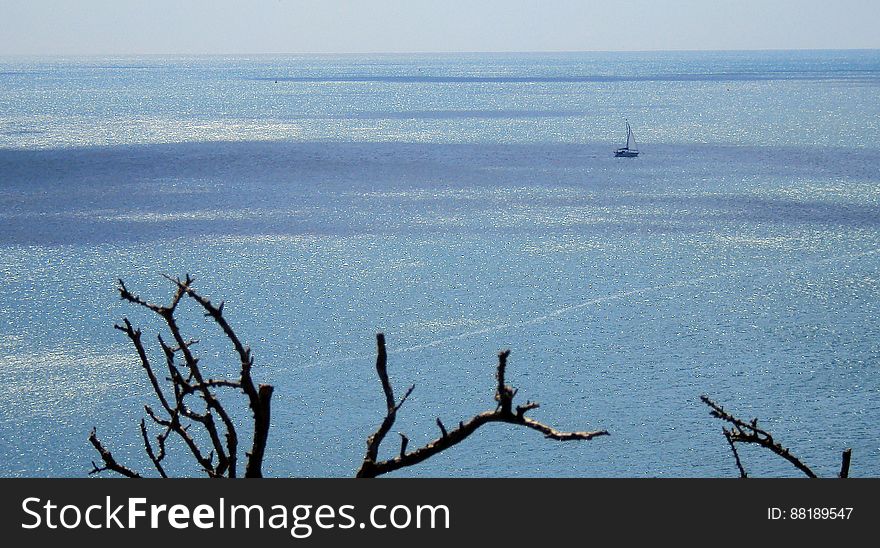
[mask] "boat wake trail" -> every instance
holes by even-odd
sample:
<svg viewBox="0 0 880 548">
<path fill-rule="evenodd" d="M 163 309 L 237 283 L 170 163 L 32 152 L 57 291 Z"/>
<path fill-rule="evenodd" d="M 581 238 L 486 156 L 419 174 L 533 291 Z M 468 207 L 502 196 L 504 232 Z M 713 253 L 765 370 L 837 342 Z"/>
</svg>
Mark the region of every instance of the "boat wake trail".
<svg viewBox="0 0 880 548">
<path fill-rule="evenodd" d="M 443 346 L 451 342 L 546 323 L 584 309 L 607 302 L 618 301 L 657 292 L 687 287 L 698 287 L 712 280 L 723 277 L 728 280 L 736 278 L 743 279 L 799 271 L 822 265 L 843 263 L 861 258 L 880 254 L 880 249 L 836 256 L 818 260 L 800 263 L 789 268 L 777 265 L 737 272 L 717 273 L 629 290 L 593 298 L 552 310 L 531 318 L 519 321 L 498 323 L 431 340 L 427 342 L 388 350 L 389 355 L 403 354 Z M 303 369 L 369 359 L 363 355 L 345 356 L 313 361 L 299 367 Z"/>
<path fill-rule="evenodd" d="M 393 355 L 419 351 L 424 349 L 438 347 L 454 341 L 466 339 L 473 337 L 545 323 L 579 310 L 606 302 L 615 301 L 659 291 L 689 286 L 697 286 L 719 275 L 714 274 L 630 290 L 594 298 L 547 312 L 539 316 L 520 321 L 494 324 L 444 337 L 434 339 L 424 343 L 388 350 L 386 354 Z M 361 360 L 365 359 L 363 355 L 332 358 L 311 362 L 301 366 L 302 369 Z"/>
<path fill-rule="evenodd" d="M 630 290 L 591 299 L 550 311 L 539 316 L 518 322 L 502 323 L 433 340 L 429 342 L 388 351 L 388 354 L 397 354 L 421 350 L 427 348 L 441 346 L 449 342 L 491 333 L 545 323 L 552 320 L 566 315 L 578 310 L 606 302 L 624 299 L 635 296 L 668 289 L 674 289 L 687 286 L 698 285 L 718 275 L 709 275 L 685 280 L 681 280 L 670 283 Z"/>
</svg>

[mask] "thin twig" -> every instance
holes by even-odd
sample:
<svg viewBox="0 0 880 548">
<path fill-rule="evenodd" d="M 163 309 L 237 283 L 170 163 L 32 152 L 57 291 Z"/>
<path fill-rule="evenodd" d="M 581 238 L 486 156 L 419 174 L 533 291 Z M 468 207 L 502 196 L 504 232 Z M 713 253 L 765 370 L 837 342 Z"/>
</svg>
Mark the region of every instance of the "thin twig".
<svg viewBox="0 0 880 548">
<path fill-rule="evenodd" d="M 158 472 L 162 478 L 167 478 L 167 475 L 161 462 L 164 458 L 165 454 L 164 439 L 161 435 L 157 437 L 160 449 L 159 454 L 155 454 L 149 438 L 145 420 L 141 418 L 140 426 L 146 453 L 153 463 Z"/>
<path fill-rule="evenodd" d="M 93 428 L 88 438 L 89 441 L 98 452 L 104 462 L 104 466 L 99 467 L 93 460 L 92 464 L 93 468 L 89 473 L 90 475 L 99 473 L 105 471 L 112 471 L 128 478 L 141 478 L 142 476 L 133 470 L 117 462 L 111 452 L 103 446 L 97 437 L 96 430 L 97 429 Z"/>
<path fill-rule="evenodd" d="M 758 427 L 757 419 L 746 422 L 732 415 L 706 396 L 702 395 L 700 400 L 712 409 L 710 415 L 730 423 L 733 427 L 727 435 L 731 448 L 734 443 L 749 443 L 758 445 L 767 449 L 789 462 L 808 477 L 817 478 L 816 474 L 805 464 L 786 448 L 774 440 L 770 433 Z"/>
<path fill-rule="evenodd" d="M 725 428 L 722 428 L 725 438 L 728 443 L 734 457 L 741 478 L 748 478 L 748 475 L 743 466 L 730 431 Z"/>
</svg>

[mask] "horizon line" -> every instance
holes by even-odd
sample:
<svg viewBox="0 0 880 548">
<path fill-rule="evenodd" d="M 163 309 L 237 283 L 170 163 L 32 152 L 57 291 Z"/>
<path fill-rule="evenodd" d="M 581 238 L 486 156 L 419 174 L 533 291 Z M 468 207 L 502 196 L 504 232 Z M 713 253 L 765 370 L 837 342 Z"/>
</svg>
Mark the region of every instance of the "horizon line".
<svg viewBox="0 0 880 548">
<path fill-rule="evenodd" d="M 343 52 L 323 51 L 279 52 L 147 52 L 80 52 L 58 53 L 0 53 L 0 58 L 75 57 L 142 57 L 179 56 L 203 57 L 238 56 L 351 56 L 374 55 L 381 56 L 404 55 L 477 55 L 482 54 L 505 55 L 566 54 L 601 53 L 635 54 L 644 53 L 739 53 L 756 52 L 855 52 L 880 51 L 880 47 L 848 47 L 834 48 L 796 47 L 792 48 L 742 48 L 720 49 L 693 49 L 689 48 L 663 49 L 604 50 L 600 49 L 582 50 L 474 50 L 470 51 L 458 50 L 419 50 L 397 51 L 347 51 Z"/>
</svg>

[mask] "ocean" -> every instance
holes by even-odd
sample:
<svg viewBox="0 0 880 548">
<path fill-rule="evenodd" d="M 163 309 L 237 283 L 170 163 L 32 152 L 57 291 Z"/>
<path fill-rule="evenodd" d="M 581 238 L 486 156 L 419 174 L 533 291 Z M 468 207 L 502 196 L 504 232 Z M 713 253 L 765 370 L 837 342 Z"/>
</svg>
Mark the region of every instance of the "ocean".
<svg viewBox="0 0 880 548">
<path fill-rule="evenodd" d="M 167 302 L 174 289 L 162 275 L 194 275 L 197 289 L 217 302 L 225 299 L 227 317 L 255 355 L 254 379 L 276 386 L 265 473 L 271 476 L 353 476 L 363 457 L 366 440 L 384 416 L 384 398 L 374 369 L 376 332 L 387 334 L 391 380 L 399 393 L 415 385 L 394 426 L 416 447 L 437 437 L 436 417 L 449 426 L 494 406 L 496 354 L 509 348 L 508 382 L 519 389 L 516 400 L 542 403 L 530 416 L 564 430 L 607 429 L 612 435 L 587 442 L 553 443 L 535 431 L 490 424 L 462 444 L 398 475 L 486 477 L 736 477 L 737 471 L 721 427 L 698 398 L 705 393 L 745 420 L 753 418 L 820 475 L 836 475 L 843 448 L 853 448 L 852 476 L 880 476 L 880 51 L 739 52 L 62 58 L 0 58 L 0 272 L 0 476 L 86 476 L 97 456 L 85 439 L 92 427 L 120 461 L 149 473 L 137 422 L 155 401 L 131 344 L 112 325 L 130 317 L 160 365 L 157 319 L 118 298 L 116 279 L 151 301 Z M 212 377 L 235 372 L 236 361 L 218 331 L 189 305 L 181 310 L 184 326 Z M 743 447 L 740 456 L 755 476 L 798 476 L 789 463 L 759 448 Z M 169 445 L 171 472 L 197 475 L 182 446 Z M 636 159 L 614 158 L 630 121 L 641 153 Z M 396 455 L 399 439 L 392 431 L 381 455 Z"/>
</svg>

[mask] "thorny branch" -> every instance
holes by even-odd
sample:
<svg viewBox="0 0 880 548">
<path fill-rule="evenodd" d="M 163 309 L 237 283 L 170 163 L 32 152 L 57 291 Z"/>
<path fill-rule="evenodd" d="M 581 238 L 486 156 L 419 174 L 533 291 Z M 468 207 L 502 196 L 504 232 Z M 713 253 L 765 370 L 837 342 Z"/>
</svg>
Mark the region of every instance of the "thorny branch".
<svg viewBox="0 0 880 548">
<path fill-rule="evenodd" d="M 122 280 L 117 283 L 121 299 L 148 309 L 162 318 L 174 342 L 168 345 L 160 335 L 157 342 L 163 353 L 168 374 L 164 379 L 169 385 L 163 386 L 144 345 L 140 329 L 135 329 L 126 317 L 116 329 L 126 334 L 137 352 L 142 367 L 161 406 L 158 412 L 148 405 L 144 407 L 147 416 L 163 430 L 156 436 L 154 448 L 145 420 L 141 420 L 141 432 L 145 451 L 161 477 L 168 477 L 163 464 L 166 455 L 166 441 L 173 434 L 182 440 L 194 459 L 209 477 L 237 477 L 238 435 L 233 420 L 216 394 L 218 388 L 240 389 L 246 396 L 254 419 L 254 434 L 251 449 L 246 454 L 245 477 L 262 477 L 262 466 L 270 421 L 270 401 L 273 390 L 271 385 L 254 385 L 251 374 L 253 359 L 250 349 L 243 345 L 223 315 L 224 303 L 215 306 L 192 288 L 193 280 L 188 274 L 183 280 L 166 277 L 176 286 L 170 304 L 164 306 L 149 302 L 130 291 Z M 240 364 L 239 379 L 220 379 L 206 378 L 192 348 L 198 341 L 184 339 L 175 314 L 181 301 L 187 296 L 204 309 L 204 315 L 219 326 L 237 354 Z M 93 465 L 92 473 L 111 471 L 127 477 L 142 477 L 138 473 L 118 463 L 98 439 L 94 429 L 88 438 L 103 460 L 104 466 Z M 189 431 L 193 425 L 198 425 L 210 441 L 211 448 L 207 453 Z M 195 410 L 190 403 L 191 396 L 199 397 L 205 406 L 203 411 Z"/>
<path fill-rule="evenodd" d="M 740 478 L 748 478 L 748 475 L 743 466 L 731 432 L 727 428 L 722 428 L 725 438 L 733 454 L 737 468 L 740 474 Z"/>
<path fill-rule="evenodd" d="M 386 414 L 375 433 L 367 439 L 367 448 L 363 463 L 357 473 L 357 477 L 372 478 L 406 467 L 414 465 L 463 441 L 483 425 L 494 422 L 502 422 L 526 427 L 543 433 L 545 437 L 559 441 L 578 440 L 589 440 L 599 436 L 608 435 L 607 431 L 562 432 L 538 421 L 525 416 L 526 412 L 540 407 L 537 403 L 528 402 L 513 409 L 513 399 L 518 391 L 504 382 L 509 351 L 499 352 L 496 373 L 497 385 L 495 399 L 497 406 L 495 410 L 481 413 L 459 423 L 458 427 L 448 430 L 438 417 L 437 424 L 441 432 L 440 437 L 423 446 L 408 452 L 407 448 L 409 439 L 401 433 L 401 447 L 398 456 L 387 460 L 378 460 L 379 447 L 395 421 L 397 412 L 413 390 L 412 385 L 400 401 L 396 402 L 387 371 L 387 357 L 384 334 L 376 335 L 377 345 L 376 368 L 386 400 Z"/>
<path fill-rule="evenodd" d="M 92 460 L 93 469 L 89 472 L 90 475 L 99 473 L 105 471 L 112 471 L 129 478 L 141 478 L 141 475 L 127 467 L 118 463 L 115 459 L 111 452 L 104 447 L 97 437 L 96 430 L 93 428 L 88 438 L 89 441 L 99 453 L 105 465 L 100 467 Z"/>
<path fill-rule="evenodd" d="M 811 479 L 818 477 L 809 467 L 773 438 L 769 432 L 758 427 L 757 417 L 748 422 L 742 420 L 731 414 L 704 394 L 700 399 L 711 409 L 710 415 L 732 425 L 731 429 L 721 428 L 735 458 L 736 464 L 742 478 L 748 477 L 735 446 L 736 443 L 749 443 L 763 447 L 786 460 Z M 851 453 L 851 449 L 846 449 L 843 453 L 841 470 L 839 476 L 844 479 L 848 476 Z"/>
</svg>

